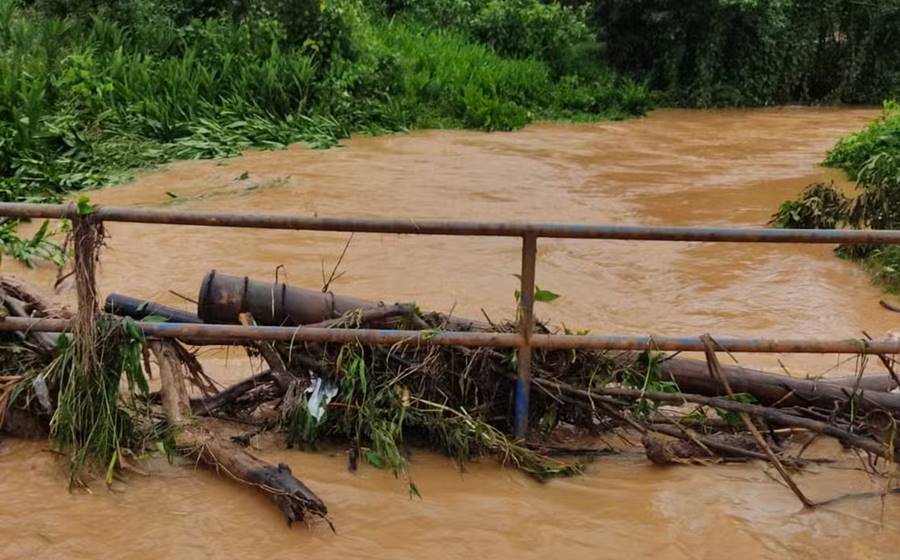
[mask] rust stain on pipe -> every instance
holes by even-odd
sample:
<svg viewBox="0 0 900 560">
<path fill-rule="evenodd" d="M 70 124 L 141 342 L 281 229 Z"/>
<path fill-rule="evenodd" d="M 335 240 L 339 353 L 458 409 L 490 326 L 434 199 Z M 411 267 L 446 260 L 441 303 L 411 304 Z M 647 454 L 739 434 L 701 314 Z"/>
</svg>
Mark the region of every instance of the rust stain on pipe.
<svg viewBox="0 0 900 560">
<path fill-rule="evenodd" d="M 95 212 L 96 217 L 104 221 L 180 225 L 320 231 L 437 235 L 518 237 L 529 236 L 552 238 L 709 242 L 810 243 L 819 244 L 870 244 L 875 243 L 900 244 L 900 230 L 812 230 L 741 228 L 642 226 L 541 223 L 517 223 L 406 219 L 330 218 L 284 215 L 198 211 L 178 211 L 159 209 L 100 207 Z M 14 203 L 0 203 L 0 216 L 12 218 L 43 218 L 50 219 L 73 218 L 78 214 L 75 205 Z"/>
<path fill-rule="evenodd" d="M 525 342 L 519 333 L 395 330 L 221 325 L 137 322 L 138 327 L 148 336 L 167 338 L 186 338 L 238 344 L 251 340 L 294 342 L 331 342 L 338 343 L 357 342 L 387 346 L 396 343 L 452 346 L 518 348 Z M 745 339 L 714 337 L 717 343 L 731 352 L 752 353 L 787 353 L 900 354 L 900 340 L 893 339 L 871 340 L 834 339 L 826 340 L 782 339 Z M 584 336 L 535 334 L 530 341 L 533 348 L 567 349 L 692 351 L 703 349 L 703 343 L 699 337 L 599 336 Z M 70 332 L 74 323 L 70 320 L 10 317 L 0 320 L 0 331 Z"/>
<path fill-rule="evenodd" d="M 238 323 L 240 313 L 250 313 L 260 325 L 298 325 L 316 323 L 339 316 L 349 311 L 377 306 L 377 303 L 344 296 L 336 296 L 331 293 L 290 286 L 283 283 L 264 282 L 246 277 L 231 276 L 214 270 L 207 273 L 202 282 L 198 298 L 198 316 L 207 323 Z"/>
</svg>

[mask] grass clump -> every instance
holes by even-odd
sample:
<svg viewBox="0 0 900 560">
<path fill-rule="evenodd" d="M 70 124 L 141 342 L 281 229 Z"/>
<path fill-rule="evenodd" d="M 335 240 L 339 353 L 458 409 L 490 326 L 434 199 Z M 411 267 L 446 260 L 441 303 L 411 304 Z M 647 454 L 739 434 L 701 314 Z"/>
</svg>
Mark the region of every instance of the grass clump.
<svg viewBox="0 0 900 560">
<path fill-rule="evenodd" d="M 68 452 L 70 483 L 81 483 L 84 467 L 103 467 L 109 482 L 112 473 L 121 461 L 121 454 L 124 449 L 140 448 L 135 423 L 147 415 L 146 400 L 149 390 L 142 363 L 143 338 L 133 322 L 109 319 L 98 322 L 98 349 L 96 366 L 90 371 L 84 371 L 80 365 L 72 339 L 65 335 L 60 336 L 59 354 L 41 375 L 49 386 L 58 387 L 55 410 L 50 422 L 51 440 L 62 450 Z M 120 391 L 120 385 L 123 380 L 127 383 L 127 392 Z"/>
</svg>

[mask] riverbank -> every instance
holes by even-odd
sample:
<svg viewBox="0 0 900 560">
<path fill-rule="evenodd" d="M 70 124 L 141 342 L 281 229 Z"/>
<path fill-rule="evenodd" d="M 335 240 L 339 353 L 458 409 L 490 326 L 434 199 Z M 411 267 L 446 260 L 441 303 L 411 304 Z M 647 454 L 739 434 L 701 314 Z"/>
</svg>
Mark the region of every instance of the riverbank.
<svg viewBox="0 0 900 560">
<path fill-rule="evenodd" d="M 843 189 L 837 188 L 832 184 L 818 183 L 810 185 L 798 199 L 783 202 L 773 219 L 773 223 L 782 227 L 815 228 L 846 227 L 868 229 L 900 229 L 900 104 L 889 100 L 884 106 L 881 116 L 862 129 L 843 138 L 828 152 L 824 165 L 844 170 L 855 183 L 854 192 L 848 196 Z M 836 254 L 860 262 L 878 284 L 893 293 L 900 292 L 900 246 L 865 246 L 861 247 L 839 247 Z"/>
</svg>

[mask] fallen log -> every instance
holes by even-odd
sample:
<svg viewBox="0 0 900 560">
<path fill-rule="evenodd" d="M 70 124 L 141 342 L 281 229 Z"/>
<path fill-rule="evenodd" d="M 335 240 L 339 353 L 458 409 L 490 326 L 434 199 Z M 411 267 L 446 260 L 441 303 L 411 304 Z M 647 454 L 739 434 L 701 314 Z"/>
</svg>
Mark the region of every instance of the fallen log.
<svg viewBox="0 0 900 560">
<path fill-rule="evenodd" d="M 862 376 L 857 379 L 850 377 L 841 378 L 834 381 L 797 379 L 786 375 L 778 375 L 742 367 L 722 365 L 721 370 L 734 392 L 752 394 L 762 405 L 795 406 L 817 406 L 830 409 L 835 404 L 847 403 L 852 399 L 865 410 L 882 409 L 900 413 L 900 394 L 884 392 L 886 386 L 893 383 L 889 376 Z M 711 396 L 719 396 L 725 394 L 721 383 L 711 377 L 706 362 L 676 357 L 662 362 L 660 371 L 662 379 L 676 382 L 682 392 Z"/>
<path fill-rule="evenodd" d="M 741 402 L 724 398 L 676 392 L 666 392 L 635 389 L 623 387 L 601 387 L 590 390 L 582 389 L 563 383 L 534 378 L 532 382 L 549 389 L 554 389 L 589 401 L 600 396 L 626 397 L 636 399 L 644 399 L 682 405 L 686 403 L 692 403 L 740 413 L 746 413 L 785 427 L 801 428 L 832 437 L 851 447 L 855 447 L 887 460 L 895 462 L 900 458 L 900 451 L 895 452 L 893 447 L 867 437 L 852 433 L 827 423 L 791 414 L 769 407 Z"/>
<path fill-rule="evenodd" d="M 218 436 L 204 420 L 192 417 L 190 404 L 184 380 L 184 367 L 171 343 L 167 341 L 151 341 L 150 347 L 158 362 L 163 406 L 169 425 L 174 431 L 175 445 L 179 452 L 230 478 L 253 487 L 275 501 L 290 525 L 296 521 L 302 521 L 311 515 L 327 519 L 327 507 L 321 499 L 292 474 L 290 467 L 284 464 L 272 465 L 256 457 L 238 445 Z"/>
</svg>

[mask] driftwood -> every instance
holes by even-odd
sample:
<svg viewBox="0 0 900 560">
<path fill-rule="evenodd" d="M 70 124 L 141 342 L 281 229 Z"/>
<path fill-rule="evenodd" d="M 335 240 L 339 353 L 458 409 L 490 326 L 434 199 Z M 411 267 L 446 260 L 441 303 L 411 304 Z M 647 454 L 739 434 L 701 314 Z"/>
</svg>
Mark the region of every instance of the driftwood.
<svg viewBox="0 0 900 560">
<path fill-rule="evenodd" d="M 890 376 L 883 375 L 840 378 L 836 380 L 809 380 L 774 374 L 742 367 L 721 365 L 721 370 L 734 392 L 752 394 L 761 404 L 784 406 L 817 406 L 830 409 L 835 404 L 847 403 L 851 398 L 864 410 L 883 409 L 900 413 L 900 393 L 889 393 L 884 391 L 892 389 L 894 384 Z M 661 377 L 666 380 L 675 381 L 683 392 L 712 396 L 719 396 L 725 394 L 722 383 L 710 376 L 706 362 L 676 357 L 664 361 L 661 365 Z"/>
<path fill-rule="evenodd" d="M 895 312 L 900 313 L 900 306 L 895 305 L 890 303 L 883 300 L 882 300 L 878 303 L 885 309 Z"/>
<path fill-rule="evenodd" d="M 757 444 L 765 453 L 769 461 L 776 469 L 785 483 L 806 508 L 813 508 L 816 504 L 806 496 L 792 478 L 783 464 L 761 433 L 748 412 L 742 410 L 737 413 L 745 427 Z M 736 400 L 736 396 L 726 377 L 722 372 L 715 350 L 713 339 L 707 334 L 702 337 L 705 347 L 705 354 L 711 376 L 717 379 L 725 389 L 727 395 L 732 401 Z"/>
<path fill-rule="evenodd" d="M 835 379 L 810 380 L 769 373 L 755 369 L 723 364 L 720 369 L 735 392 L 752 394 L 761 404 L 784 406 L 816 406 L 827 408 L 846 403 L 852 398 L 865 410 L 880 408 L 900 413 L 900 394 L 887 394 L 897 385 L 889 375 L 847 376 Z M 316 313 L 306 310 L 302 315 L 308 319 L 317 321 L 306 326 L 338 327 L 348 323 L 377 325 L 382 321 L 400 316 L 418 318 L 409 304 L 389 305 L 329 294 L 330 306 L 316 300 Z M 725 395 L 723 384 L 711 377 L 706 362 L 685 358 L 675 357 L 662 361 L 661 374 L 663 379 L 676 382 L 683 392 L 712 396 Z M 136 318 L 152 309 L 158 310 L 164 315 L 182 314 L 188 322 L 200 321 L 199 317 L 154 303 L 127 296 L 116 295 L 107 299 L 107 308 Z M 435 318 L 440 322 L 449 322 L 449 326 L 471 330 L 486 330 L 491 328 L 490 324 L 463 318 L 453 318 L 430 312 L 427 317 Z M 278 374 L 279 384 L 284 391 L 288 376 L 279 372 L 283 367 L 273 353 L 256 345 L 257 349 Z M 214 301 L 206 301 L 204 305 L 211 317 L 230 318 L 231 310 L 219 312 Z M 230 305 L 239 298 L 222 287 L 218 290 L 229 297 L 219 296 Z M 186 341 L 202 345 L 224 343 L 213 339 Z M 224 274 L 217 275 L 230 280 L 228 287 L 245 285 Z M 336 309 L 345 311 L 342 317 L 334 318 L 331 313 Z M 327 298 L 322 294 L 310 296 L 308 290 L 303 290 L 304 297 Z M 283 290 L 285 285 L 273 285 L 271 289 Z M 129 305 L 140 301 L 142 306 Z M 354 303 L 363 307 L 353 308 Z"/>
<path fill-rule="evenodd" d="M 0 384 L 0 431 L 9 435 L 25 439 L 34 439 L 45 438 L 49 433 L 49 415 L 53 406 L 46 386 L 42 380 L 38 381 L 40 408 L 25 406 L 22 397 L 11 403 L 11 397 L 16 386 L 24 380 L 21 376 L 7 377 L 0 377 Z M 70 318 L 71 314 L 64 308 L 53 304 L 27 284 L 13 277 L 3 275 L 0 279 L 0 321 L 4 314 L 11 316 L 34 317 Z M 42 360 L 50 360 L 57 350 L 58 335 L 51 333 L 28 332 L 15 334 L 20 340 L 39 354 Z"/>
<path fill-rule="evenodd" d="M 687 434 L 673 426 L 653 426 L 652 431 L 676 439 L 666 439 L 658 437 L 649 432 L 643 435 L 641 441 L 648 459 L 658 465 L 698 462 L 703 463 L 721 460 L 728 461 L 753 459 L 758 460 L 768 460 L 766 454 L 759 452 L 752 441 L 745 437 L 726 434 L 717 435 L 713 437 L 696 434 Z"/>
<path fill-rule="evenodd" d="M 175 430 L 175 444 L 179 452 L 237 481 L 253 487 L 274 500 L 281 510 L 289 524 L 306 519 L 310 515 L 327 519 L 327 507 L 321 499 L 292 474 L 290 467 L 284 464 L 272 465 L 256 457 L 243 448 L 217 435 L 207 422 L 192 416 L 190 403 L 184 381 L 184 367 L 170 342 L 162 341 L 151 341 L 150 346 L 158 362 L 163 406 L 169 425 Z"/>
<path fill-rule="evenodd" d="M 873 439 L 846 431 L 834 425 L 789 413 L 775 408 L 741 402 L 724 398 L 674 392 L 646 391 L 624 387 L 600 387 L 589 391 L 566 384 L 535 378 L 532 382 L 548 389 L 555 390 L 590 401 L 596 398 L 605 396 L 622 397 L 637 399 L 645 398 L 650 400 L 681 405 L 691 403 L 739 413 L 743 412 L 781 426 L 800 428 L 832 437 L 849 446 L 856 447 L 879 457 L 892 461 L 900 460 L 900 451 L 894 453 L 891 447 Z"/>
<path fill-rule="evenodd" d="M 200 416 L 208 416 L 233 403 L 257 387 L 264 386 L 274 379 L 271 370 L 266 370 L 230 386 L 214 394 L 204 398 L 194 398 L 190 399 L 190 404 L 193 414 Z"/>
</svg>

